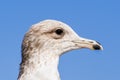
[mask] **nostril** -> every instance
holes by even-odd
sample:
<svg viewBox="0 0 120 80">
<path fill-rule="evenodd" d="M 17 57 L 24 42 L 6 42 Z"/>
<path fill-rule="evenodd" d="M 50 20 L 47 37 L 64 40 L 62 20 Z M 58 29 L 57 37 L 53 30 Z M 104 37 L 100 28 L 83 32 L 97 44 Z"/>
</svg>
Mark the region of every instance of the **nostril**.
<svg viewBox="0 0 120 80">
<path fill-rule="evenodd" d="M 91 43 L 95 43 L 93 41 L 89 41 Z"/>
<path fill-rule="evenodd" d="M 93 45 L 93 49 L 96 50 L 100 50 L 102 48 L 98 45 Z"/>
</svg>

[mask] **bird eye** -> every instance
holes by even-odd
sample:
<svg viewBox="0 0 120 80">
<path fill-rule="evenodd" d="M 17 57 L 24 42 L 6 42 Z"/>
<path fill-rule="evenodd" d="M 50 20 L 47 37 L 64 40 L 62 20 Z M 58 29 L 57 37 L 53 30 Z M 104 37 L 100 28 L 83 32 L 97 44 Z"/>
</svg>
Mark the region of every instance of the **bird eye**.
<svg viewBox="0 0 120 80">
<path fill-rule="evenodd" d="M 55 33 L 58 35 L 62 35 L 63 33 L 63 29 L 58 29 L 54 31 L 56 32 Z"/>
</svg>

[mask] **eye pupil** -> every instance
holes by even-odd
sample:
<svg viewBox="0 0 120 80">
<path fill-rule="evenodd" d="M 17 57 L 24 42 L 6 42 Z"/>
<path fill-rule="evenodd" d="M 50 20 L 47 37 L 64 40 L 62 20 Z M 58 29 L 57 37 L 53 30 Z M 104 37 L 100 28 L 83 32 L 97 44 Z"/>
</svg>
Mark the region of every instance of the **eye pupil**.
<svg viewBox="0 0 120 80">
<path fill-rule="evenodd" d="M 62 29 L 58 29 L 54 32 L 58 35 L 60 35 L 64 32 L 63 31 Z"/>
</svg>

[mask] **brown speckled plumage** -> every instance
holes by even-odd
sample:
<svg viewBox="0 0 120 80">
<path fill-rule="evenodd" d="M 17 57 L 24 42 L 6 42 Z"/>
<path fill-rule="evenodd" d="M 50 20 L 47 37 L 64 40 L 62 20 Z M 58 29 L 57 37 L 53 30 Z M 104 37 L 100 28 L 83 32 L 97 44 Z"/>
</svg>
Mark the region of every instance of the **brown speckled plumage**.
<svg viewBox="0 0 120 80">
<path fill-rule="evenodd" d="M 18 78 L 18 80 L 60 80 L 60 78 L 59 73 L 57 67 L 58 69 L 58 64 L 60 55 L 61 55 L 65 52 L 75 49 L 86 48 L 95 49 L 102 49 L 102 46 L 98 43 L 96 41 L 83 38 L 79 37 L 68 25 L 62 22 L 54 20 L 46 20 L 32 26 L 29 30 L 25 35 L 22 44 L 22 51 L 21 49 L 22 55 L 22 60 L 20 66 L 20 70 Z M 97 45 L 97 48 L 95 48 L 94 44 L 95 45 Z"/>
</svg>

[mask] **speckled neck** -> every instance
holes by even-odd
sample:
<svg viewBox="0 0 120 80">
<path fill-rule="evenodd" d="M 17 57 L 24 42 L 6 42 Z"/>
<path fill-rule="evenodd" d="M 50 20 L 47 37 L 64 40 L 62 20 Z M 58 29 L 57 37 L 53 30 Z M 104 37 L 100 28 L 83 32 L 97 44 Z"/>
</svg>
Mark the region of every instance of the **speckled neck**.
<svg viewBox="0 0 120 80">
<path fill-rule="evenodd" d="M 55 55 L 52 53 L 47 53 L 50 51 L 46 50 L 48 51 L 45 51 L 41 53 L 39 52 L 41 51 L 35 51 L 40 53 L 35 53 L 32 50 L 31 53 L 34 53 L 35 54 L 30 55 L 26 56 L 26 58 L 22 58 L 26 60 L 22 60 L 22 62 L 20 68 L 20 73 L 18 79 L 19 80 L 60 80 L 59 74 L 58 72 L 58 68 L 59 56 Z M 30 54 L 30 53 L 29 51 L 29 55 Z"/>
</svg>

